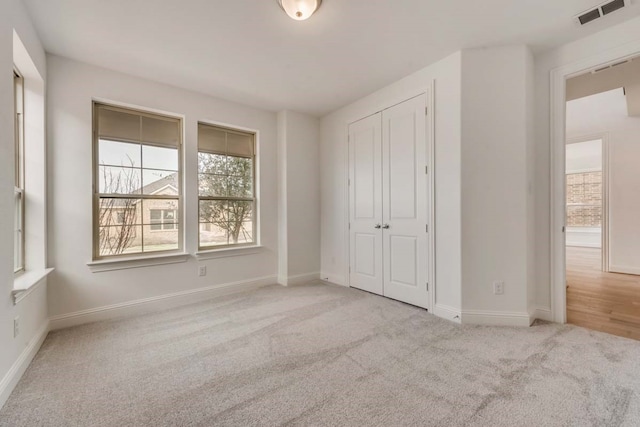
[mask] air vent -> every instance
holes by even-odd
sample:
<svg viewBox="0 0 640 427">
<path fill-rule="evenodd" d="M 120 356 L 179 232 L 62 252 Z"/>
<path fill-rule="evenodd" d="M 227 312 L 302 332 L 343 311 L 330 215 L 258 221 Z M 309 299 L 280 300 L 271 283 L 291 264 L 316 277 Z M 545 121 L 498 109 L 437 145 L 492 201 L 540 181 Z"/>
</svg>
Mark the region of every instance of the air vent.
<svg viewBox="0 0 640 427">
<path fill-rule="evenodd" d="M 606 15 L 624 7 L 625 7 L 625 0 L 614 0 L 601 6 L 602 14 Z"/>
<path fill-rule="evenodd" d="M 630 60 L 626 60 L 607 65 L 604 66 L 596 69 L 592 71 L 593 74 L 597 73 L 625 64 L 632 62 L 633 59 L 628 59 Z"/>
<path fill-rule="evenodd" d="M 599 5 L 594 8 L 584 12 L 575 17 L 576 22 L 580 24 L 580 25 L 584 25 L 597 19 L 601 17 L 609 14 L 625 7 L 629 5 L 631 0 L 614 0 L 603 3 Z"/>
<path fill-rule="evenodd" d="M 585 13 L 579 16 L 578 19 L 581 25 L 584 25 L 601 17 L 600 11 L 599 9 L 595 9 L 593 10 Z"/>
</svg>

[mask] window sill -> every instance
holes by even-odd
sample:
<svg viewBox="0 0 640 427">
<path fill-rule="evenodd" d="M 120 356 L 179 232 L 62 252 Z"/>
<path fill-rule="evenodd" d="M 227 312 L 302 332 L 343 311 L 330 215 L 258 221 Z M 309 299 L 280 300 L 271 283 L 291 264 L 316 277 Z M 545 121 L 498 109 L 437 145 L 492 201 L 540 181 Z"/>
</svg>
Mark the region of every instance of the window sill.
<svg viewBox="0 0 640 427">
<path fill-rule="evenodd" d="M 169 264 L 180 263 L 186 262 L 189 256 L 189 253 L 171 253 L 173 254 L 139 257 L 132 257 L 113 259 L 95 261 L 87 263 L 91 271 L 94 273 L 119 270 L 144 267 Z"/>
<path fill-rule="evenodd" d="M 247 246 L 243 247 L 229 248 L 208 250 L 196 252 L 196 256 L 198 260 L 202 260 L 222 258 L 229 257 L 241 256 L 260 253 L 265 251 L 267 249 L 262 246 Z"/>
<path fill-rule="evenodd" d="M 16 305 L 37 288 L 39 284 L 43 283 L 43 279 L 49 275 L 54 269 L 51 268 L 44 269 L 25 272 L 14 278 L 12 294 L 14 305 Z"/>
</svg>

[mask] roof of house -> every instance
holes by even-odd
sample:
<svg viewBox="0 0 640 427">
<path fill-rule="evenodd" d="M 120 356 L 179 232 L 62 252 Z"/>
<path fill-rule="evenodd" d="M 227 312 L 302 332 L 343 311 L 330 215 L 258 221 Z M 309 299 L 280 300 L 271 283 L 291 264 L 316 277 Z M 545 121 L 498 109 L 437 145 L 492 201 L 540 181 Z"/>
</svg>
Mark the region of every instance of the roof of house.
<svg viewBox="0 0 640 427">
<path fill-rule="evenodd" d="M 167 195 L 177 195 L 179 186 L 178 181 L 178 173 L 176 172 L 151 183 L 136 190 L 130 194 L 135 195 L 143 194 L 148 195 L 166 194 Z M 115 199 L 112 207 L 127 207 L 126 199 Z M 165 189 L 171 189 L 171 193 L 161 193 Z"/>
<path fill-rule="evenodd" d="M 168 175 L 141 188 L 141 189 L 137 191 L 143 194 L 157 194 L 164 189 L 168 187 L 172 188 L 176 194 L 179 186 L 178 181 L 178 174 L 176 171 L 175 173 Z"/>
</svg>

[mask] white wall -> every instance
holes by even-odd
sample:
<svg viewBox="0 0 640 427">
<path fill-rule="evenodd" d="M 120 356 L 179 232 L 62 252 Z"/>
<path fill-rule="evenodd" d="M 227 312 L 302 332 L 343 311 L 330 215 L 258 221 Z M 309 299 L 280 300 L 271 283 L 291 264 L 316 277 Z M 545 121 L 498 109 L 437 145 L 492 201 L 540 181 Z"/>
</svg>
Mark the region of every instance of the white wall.
<svg viewBox="0 0 640 427">
<path fill-rule="evenodd" d="M 550 255 L 551 251 L 550 232 L 550 179 L 551 175 L 550 126 L 550 71 L 561 66 L 588 59 L 603 52 L 615 52 L 629 43 L 640 40 L 640 18 L 635 18 L 621 24 L 539 55 L 535 58 L 536 80 L 535 137 L 536 141 L 535 160 L 536 171 L 535 176 L 535 192 L 536 208 L 535 212 L 536 228 L 536 256 L 535 263 L 537 289 L 536 294 L 536 306 L 539 314 L 550 317 L 551 301 L 551 274 Z"/>
<path fill-rule="evenodd" d="M 0 161 L 0 237 L 0 291 L 0 400 L 1 407 L 29 360 L 27 352 L 30 348 L 37 350 L 38 342 L 47 329 L 46 281 L 14 307 L 11 294 L 14 279 L 13 266 L 13 238 L 8 236 L 13 236 L 14 137 L 13 132 L 13 93 L 12 72 L 14 60 L 14 29 L 27 51 L 34 68 L 33 73 L 43 81 L 46 77 L 45 53 L 21 1 L 17 0 L 5 0 L 0 3 L 0 75 L 4 76 L 0 81 Z M 13 338 L 13 320 L 17 315 L 20 319 L 20 336 Z M 40 116 L 41 126 L 45 117 Z"/>
<path fill-rule="evenodd" d="M 460 208 L 461 204 L 460 161 L 460 114 L 461 110 L 460 75 L 461 56 L 458 52 L 362 99 L 325 116 L 321 122 L 321 149 L 320 153 L 321 173 L 321 271 L 322 277 L 339 284 L 346 284 L 348 264 L 347 203 L 347 128 L 349 123 L 374 113 L 425 91 L 435 79 L 435 213 L 436 277 L 435 281 L 436 313 L 440 308 L 442 315 L 453 317 L 459 314 L 461 306 L 461 225 Z"/>
<path fill-rule="evenodd" d="M 306 282 L 320 277 L 320 189 L 319 154 L 320 122 L 317 118 L 291 111 L 280 111 L 278 115 L 278 148 L 279 202 L 279 283 L 286 285 Z"/>
<path fill-rule="evenodd" d="M 533 210 L 534 204 L 532 183 L 533 161 L 527 154 L 533 151 L 533 129 L 529 117 L 533 109 L 533 56 L 526 46 L 510 46 L 486 49 L 463 50 L 323 118 L 321 152 L 322 174 L 322 277 L 344 285 L 348 261 L 346 177 L 347 163 L 347 125 L 352 122 L 417 94 L 435 80 L 435 248 L 436 252 L 435 315 L 471 323 L 503 323 L 529 325 L 529 304 L 533 297 L 533 264 L 534 248 Z M 493 281 L 505 281 L 505 294 L 497 296 L 493 294 Z"/>
<path fill-rule="evenodd" d="M 572 140 L 599 135 L 605 136 L 608 144 L 609 194 L 609 259 L 610 271 L 623 273 L 640 274 L 640 199 L 640 172 L 637 167 L 640 163 L 640 117 L 629 117 L 627 113 L 627 101 L 621 88 L 567 102 L 567 139 Z M 567 161 L 567 168 L 582 166 L 580 165 L 571 165 Z M 579 144 L 570 144 L 568 149 Z"/>
<path fill-rule="evenodd" d="M 463 322 L 468 319 L 473 323 L 496 320 L 485 316 L 486 313 L 515 313 L 521 316 L 525 324 L 528 320 L 528 297 L 529 273 L 527 261 L 532 250 L 528 223 L 533 220 L 529 211 L 533 194 L 528 181 L 527 149 L 530 138 L 528 114 L 532 90 L 529 77 L 533 70 L 532 55 L 526 46 L 507 46 L 494 48 L 466 50 L 462 51 L 462 294 Z M 493 281 L 502 281 L 505 285 L 503 295 L 493 295 Z"/>
<path fill-rule="evenodd" d="M 49 77 L 48 86 L 48 136 L 50 147 L 49 165 L 50 185 L 49 201 L 50 213 L 49 244 L 50 262 L 57 268 L 50 281 L 49 306 L 51 317 L 216 285 L 257 280 L 276 281 L 277 263 L 277 176 L 276 168 L 277 122 L 275 113 L 259 110 L 85 64 L 54 56 L 48 56 Z M 92 273 L 86 264 L 92 258 L 92 124 L 92 98 L 96 98 L 185 115 L 184 178 L 186 185 L 184 200 L 186 220 L 186 251 L 192 254 L 197 251 L 197 120 L 219 122 L 259 131 L 260 224 L 262 251 L 247 255 L 197 261 L 192 257 L 182 263 L 97 273 Z M 198 278 L 197 269 L 198 264 L 207 265 L 207 276 Z"/>
</svg>

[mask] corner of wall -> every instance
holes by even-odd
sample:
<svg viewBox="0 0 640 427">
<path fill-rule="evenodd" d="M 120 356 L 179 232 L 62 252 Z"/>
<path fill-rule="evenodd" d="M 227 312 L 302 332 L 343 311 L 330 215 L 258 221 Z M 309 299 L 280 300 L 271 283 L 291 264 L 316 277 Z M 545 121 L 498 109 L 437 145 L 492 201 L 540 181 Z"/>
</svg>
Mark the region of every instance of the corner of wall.
<svg viewBox="0 0 640 427">
<path fill-rule="evenodd" d="M 279 222 L 279 274 L 282 282 L 295 282 L 301 280 L 296 278 L 314 275 L 319 277 L 320 263 L 320 230 L 318 226 L 320 222 L 320 167 L 319 163 L 320 120 L 307 114 L 291 111 L 283 111 L 278 114 L 278 158 L 279 188 L 278 192 Z"/>
<path fill-rule="evenodd" d="M 530 84 L 532 65 L 529 49 L 524 44 L 467 50 L 462 51 L 461 153 L 462 269 L 462 322 L 485 324 L 523 324 L 529 321 L 528 309 L 530 242 L 529 212 L 531 208 L 530 194 L 529 145 L 531 141 L 530 130 Z M 493 282 L 505 282 L 504 295 L 493 295 Z"/>
<path fill-rule="evenodd" d="M 286 169 L 287 165 L 287 152 L 286 148 L 287 136 L 287 111 L 284 110 L 277 113 L 277 166 L 278 170 L 277 175 L 278 221 L 278 283 L 286 285 L 286 277 L 288 273 L 287 217 L 287 173 Z"/>
</svg>

